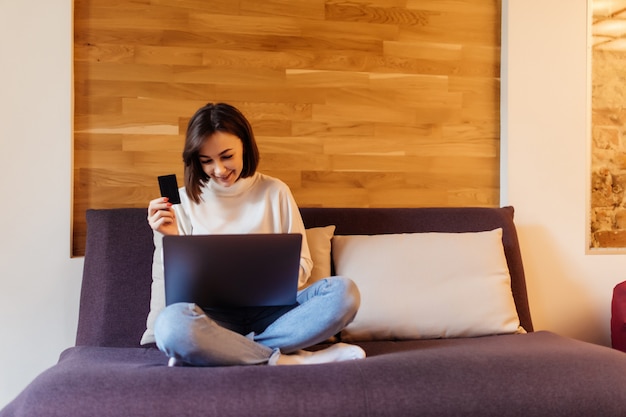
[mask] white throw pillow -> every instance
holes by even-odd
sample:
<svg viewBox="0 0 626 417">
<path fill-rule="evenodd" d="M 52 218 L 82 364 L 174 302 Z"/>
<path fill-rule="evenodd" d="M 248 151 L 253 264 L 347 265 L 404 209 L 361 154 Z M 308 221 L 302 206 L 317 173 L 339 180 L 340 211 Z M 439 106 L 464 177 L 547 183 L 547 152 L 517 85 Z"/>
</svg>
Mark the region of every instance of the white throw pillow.
<svg viewBox="0 0 626 417">
<path fill-rule="evenodd" d="M 361 295 L 361 307 L 355 319 L 342 333 L 343 340 L 349 341 L 467 337 L 518 332 L 519 321 L 510 285 L 510 277 L 502 243 L 502 228 L 491 231 L 471 233 L 419 233 L 359 236 L 335 236 L 332 243 L 336 274 L 350 278 L 358 285 Z"/>
<path fill-rule="evenodd" d="M 162 249 L 162 235 L 155 231 L 154 236 L 155 250 L 153 260 L 150 310 L 146 322 L 146 329 L 139 344 L 143 345 L 155 342 L 154 333 L 154 323 L 158 315 L 165 307 L 165 294 L 164 285 L 163 266 L 161 253 Z M 307 282 L 307 285 L 331 275 L 331 241 L 335 228 L 334 224 L 330 226 L 306 229 L 306 236 L 310 252 L 313 262 L 313 268 L 310 277 Z"/>
<path fill-rule="evenodd" d="M 151 293 L 150 310 L 146 322 L 146 329 L 140 341 L 140 345 L 155 343 L 154 332 L 154 324 L 158 315 L 165 307 L 165 300 L 164 279 L 162 255 L 162 243 L 163 235 L 158 232 L 153 232 L 153 238 L 155 249 L 153 257 Z"/>
</svg>

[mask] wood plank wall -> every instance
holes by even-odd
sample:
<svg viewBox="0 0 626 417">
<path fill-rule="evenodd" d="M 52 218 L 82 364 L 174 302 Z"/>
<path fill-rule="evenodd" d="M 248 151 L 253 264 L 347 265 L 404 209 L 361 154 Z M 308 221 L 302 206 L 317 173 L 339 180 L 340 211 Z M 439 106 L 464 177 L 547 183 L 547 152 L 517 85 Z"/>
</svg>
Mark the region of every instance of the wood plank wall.
<svg viewBox="0 0 626 417">
<path fill-rule="evenodd" d="M 280 178 L 290 186 L 299 205 L 336 207 L 497 206 L 499 202 L 500 1 L 486 0 L 75 0 L 74 33 L 74 136 L 73 255 L 83 255 L 86 227 L 83 213 L 89 208 L 146 207 L 149 200 L 158 196 L 157 175 L 175 172 L 182 183 L 181 151 L 186 125 L 194 111 L 207 102 L 227 101 L 241 109 L 251 122 L 261 150 L 261 171 Z"/>
</svg>

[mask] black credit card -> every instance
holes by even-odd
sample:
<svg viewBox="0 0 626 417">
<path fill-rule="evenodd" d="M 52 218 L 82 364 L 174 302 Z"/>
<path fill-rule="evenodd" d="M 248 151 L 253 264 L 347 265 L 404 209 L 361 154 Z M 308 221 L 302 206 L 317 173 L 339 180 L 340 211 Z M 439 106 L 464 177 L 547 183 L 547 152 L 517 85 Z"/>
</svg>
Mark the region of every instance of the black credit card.
<svg viewBox="0 0 626 417">
<path fill-rule="evenodd" d="M 168 175 L 158 176 L 160 191 L 162 197 L 167 197 L 171 204 L 179 204 L 181 203 L 176 176 L 175 174 L 170 174 Z"/>
</svg>

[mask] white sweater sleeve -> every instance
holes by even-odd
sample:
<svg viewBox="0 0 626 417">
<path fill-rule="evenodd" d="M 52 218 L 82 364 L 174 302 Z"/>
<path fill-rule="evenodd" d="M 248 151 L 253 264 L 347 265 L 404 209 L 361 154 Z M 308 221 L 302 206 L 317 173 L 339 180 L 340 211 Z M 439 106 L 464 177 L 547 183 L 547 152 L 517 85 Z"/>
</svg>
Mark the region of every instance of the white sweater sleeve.
<svg viewBox="0 0 626 417">
<path fill-rule="evenodd" d="M 193 229 L 191 215 L 191 201 L 187 195 L 185 187 L 181 187 L 179 190 L 179 194 L 181 198 L 181 203 L 172 206 L 176 216 L 178 231 L 180 235 L 190 235 L 194 234 Z"/>
</svg>

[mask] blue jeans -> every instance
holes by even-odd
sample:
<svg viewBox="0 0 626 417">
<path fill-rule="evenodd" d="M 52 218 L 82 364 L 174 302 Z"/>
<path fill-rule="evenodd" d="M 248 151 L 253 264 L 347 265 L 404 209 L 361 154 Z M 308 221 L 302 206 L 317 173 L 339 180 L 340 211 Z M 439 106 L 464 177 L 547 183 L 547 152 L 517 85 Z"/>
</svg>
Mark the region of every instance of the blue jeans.
<svg viewBox="0 0 626 417">
<path fill-rule="evenodd" d="M 258 334 L 244 335 L 228 329 L 207 316 L 197 305 L 188 303 L 179 303 L 168 306 L 159 315 L 155 323 L 155 337 L 158 348 L 168 356 L 196 366 L 213 366 L 258 364 L 267 363 L 272 356 L 281 353 L 290 353 L 323 342 L 339 332 L 353 320 L 360 305 L 360 294 L 355 284 L 349 279 L 342 277 L 331 277 L 317 282 L 298 293 L 297 298 L 298 305 L 279 317 Z"/>
</svg>

